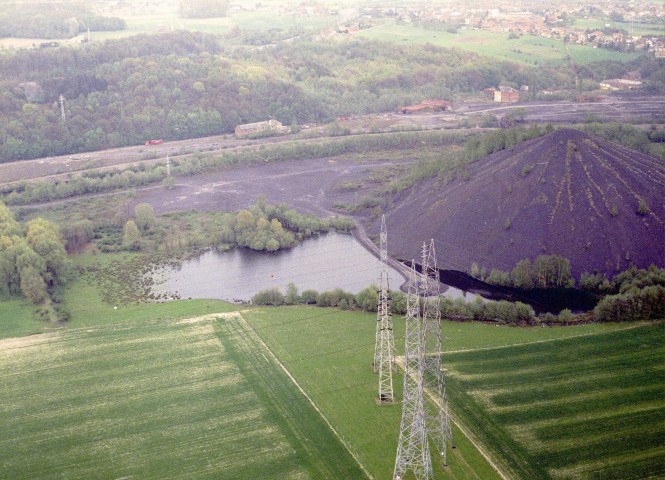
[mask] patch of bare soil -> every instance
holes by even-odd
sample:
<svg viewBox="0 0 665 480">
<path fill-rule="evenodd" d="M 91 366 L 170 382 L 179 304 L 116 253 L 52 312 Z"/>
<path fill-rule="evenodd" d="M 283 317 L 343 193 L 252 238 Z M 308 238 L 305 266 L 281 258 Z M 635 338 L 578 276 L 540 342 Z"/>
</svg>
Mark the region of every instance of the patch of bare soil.
<svg viewBox="0 0 665 480">
<path fill-rule="evenodd" d="M 254 205 L 262 194 L 270 204 L 285 203 L 299 212 L 326 217 L 330 215 L 335 203 L 355 204 L 377 187 L 372 181 L 362 181 L 378 170 L 391 166 L 408 163 L 414 160 L 365 160 L 361 156 L 323 159 L 283 161 L 278 163 L 235 168 L 192 177 L 178 178 L 176 187 L 168 191 L 162 188 L 152 188 L 140 191 L 130 207 L 138 203 L 149 203 L 157 214 L 188 210 L 209 211 L 235 211 Z"/>
<path fill-rule="evenodd" d="M 564 129 L 496 153 L 470 165 L 468 180 L 456 179 L 445 185 L 432 178 L 412 188 L 394 200 L 395 207 L 386 214 L 391 254 L 406 260 L 419 258 L 422 243 L 434 238 L 440 268 L 468 271 L 473 261 L 487 268 L 511 269 L 523 258 L 533 259 L 542 254 L 558 254 L 570 259 L 574 275 L 595 270 L 610 274 L 633 265 L 643 268 L 653 264 L 663 267 L 665 252 L 663 195 L 665 181 L 662 161 L 616 144 L 575 130 Z M 378 234 L 379 224 L 375 221 L 368 229 L 370 234 Z"/>
</svg>

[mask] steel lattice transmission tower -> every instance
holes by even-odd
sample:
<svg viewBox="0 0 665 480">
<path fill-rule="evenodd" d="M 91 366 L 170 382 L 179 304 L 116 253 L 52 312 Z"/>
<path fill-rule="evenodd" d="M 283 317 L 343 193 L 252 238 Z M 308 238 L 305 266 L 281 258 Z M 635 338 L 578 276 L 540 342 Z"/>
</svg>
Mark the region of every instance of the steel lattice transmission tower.
<svg viewBox="0 0 665 480">
<path fill-rule="evenodd" d="M 384 215 L 382 221 L 380 239 L 380 252 L 381 262 L 380 283 L 378 295 L 377 322 L 374 357 L 374 371 L 379 373 L 379 381 L 378 400 L 381 404 L 394 401 L 393 393 L 392 371 L 395 367 L 395 352 L 392 315 L 390 301 L 387 255 L 387 232 Z"/>
<path fill-rule="evenodd" d="M 445 375 L 442 367 L 441 356 L 442 347 L 441 334 L 440 289 L 440 279 L 433 239 L 429 245 L 423 242 L 422 251 L 422 270 L 420 280 L 420 292 L 423 298 L 422 303 L 422 316 L 425 372 L 424 377 L 424 386 L 426 393 L 433 401 L 425 403 L 425 410 L 427 430 L 436 449 L 442 458 L 443 464 L 447 466 L 446 443 L 452 444 L 452 430 L 445 381 Z"/>
<path fill-rule="evenodd" d="M 404 368 L 403 410 L 393 480 L 401 480 L 408 471 L 412 472 L 417 480 L 425 480 L 433 477 L 425 416 L 424 401 L 424 383 L 425 365 L 423 351 L 423 330 L 421 325 L 419 288 L 415 270 L 415 262 L 412 261 L 408 290 L 407 303 Z"/>
</svg>

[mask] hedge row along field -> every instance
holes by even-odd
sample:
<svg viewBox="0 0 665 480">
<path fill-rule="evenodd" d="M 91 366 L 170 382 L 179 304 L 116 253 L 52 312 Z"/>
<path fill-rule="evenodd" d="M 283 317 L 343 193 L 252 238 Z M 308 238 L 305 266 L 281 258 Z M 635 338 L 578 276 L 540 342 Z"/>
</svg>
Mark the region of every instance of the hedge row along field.
<svg viewBox="0 0 665 480">
<path fill-rule="evenodd" d="M 275 364 L 266 363 L 249 338 L 227 336 L 235 328 L 209 316 L 191 320 L 146 321 L 67 330 L 0 341 L 0 477 L 16 479 L 83 478 L 276 479 L 363 478 L 362 472 L 316 413 L 289 380 Z M 307 436 L 296 435 L 301 417 L 306 420 Z M 284 407 L 275 406 L 276 398 L 284 399 Z M 304 441 L 311 436 L 318 438 L 314 444 Z M 337 474 L 330 473 L 330 464 L 334 466 Z"/>
<path fill-rule="evenodd" d="M 665 345 L 665 325 L 661 323 L 607 333 L 507 347 L 460 351 L 443 354 L 443 363 L 449 368 L 448 391 L 458 416 L 489 446 L 503 457 L 501 462 L 518 478 L 563 480 L 664 478 L 665 474 L 665 422 L 663 349 Z"/>
</svg>

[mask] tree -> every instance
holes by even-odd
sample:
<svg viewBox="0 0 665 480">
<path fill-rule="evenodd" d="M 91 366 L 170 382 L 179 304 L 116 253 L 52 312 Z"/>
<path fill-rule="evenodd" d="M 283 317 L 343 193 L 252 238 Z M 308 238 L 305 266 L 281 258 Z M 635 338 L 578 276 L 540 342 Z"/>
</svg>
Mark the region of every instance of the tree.
<svg viewBox="0 0 665 480">
<path fill-rule="evenodd" d="M 135 222 L 130 220 L 125 223 L 123 230 L 123 246 L 129 249 L 138 249 L 138 244 L 141 238 L 141 234 Z"/>
<path fill-rule="evenodd" d="M 26 240 L 28 244 L 45 262 L 46 272 L 42 272 L 45 280 L 48 284 L 59 283 L 64 283 L 68 268 L 68 261 L 63 239 L 57 226 L 41 218 L 37 218 L 27 223 Z"/>
<path fill-rule="evenodd" d="M 536 275 L 537 280 L 542 288 L 555 287 L 572 287 L 574 284 L 574 279 L 571 275 L 571 269 L 569 259 L 556 255 L 546 256 L 548 255 L 539 255 L 536 259 L 533 265 L 533 270 Z"/>
<path fill-rule="evenodd" d="M 65 244 L 65 248 L 68 253 L 76 253 L 83 249 L 88 242 L 92 239 L 93 233 L 93 225 L 91 221 L 86 219 L 69 224 L 62 228 L 62 233 Z"/>
<path fill-rule="evenodd" d="M 21 277 L 20 285 L 21 291 L 26 298 L 34 304 L 38 304 L 43 301 L 46 295 L 46 284 L 44 280 L 37 270 L 33 266 L 28 266 L 21 271 L 20 279 Z"/>
<path fill-rule="evenodd" d="M 284 303 L 288 305 L 296 305 L 299 301 L 298 292 L 298 288 L 293 282 L 289 282 L 288 286 L 287 284 L 286 294 L 284 297 Z"/>
<path fill-rule="evenodd" d="M 367 287 L 360 292 L 356 295 L 356 302 L 363 310 L 371 312 L 377 310 L 378 306 L 378 288 L 376 285 L 372 285 Z"/>
<path fill-rule="evenodd" d="M 145 203 L 141 203 L 136 205 L 134 209 L 136 226 L 142 231 L 146 231 L 154 226 L 156 221 L 153 209 L 149 204 Z"/>
<path fill-rule="evenodd" d="M 532 267 L 530 259 L 520 260 L 512 271 L 510 275 L 514 286 L 522 288 L 534 288 L 537 279 Z"/>
</svg>

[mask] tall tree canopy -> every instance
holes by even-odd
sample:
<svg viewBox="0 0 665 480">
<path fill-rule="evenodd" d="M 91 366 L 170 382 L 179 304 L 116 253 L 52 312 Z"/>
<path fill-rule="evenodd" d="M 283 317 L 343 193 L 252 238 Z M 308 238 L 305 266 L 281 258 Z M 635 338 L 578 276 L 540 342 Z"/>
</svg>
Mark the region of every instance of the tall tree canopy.
<svg viewBox="0 0 665 480">
<path fill-rule="evenodd" d="M 68 263 L 63 240 L 57 226 L 40 218 L 32 220 L 22 227 L 14 218 L 13 213 L 0 201 L 0 294 L 11 295 L 22 293 L 29 299 L 36 303 L 45 297 L 47 288 L 64 283 L 66 279 Z"/>
</svg>

